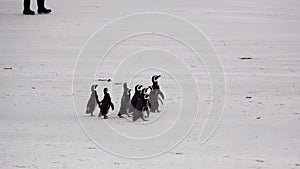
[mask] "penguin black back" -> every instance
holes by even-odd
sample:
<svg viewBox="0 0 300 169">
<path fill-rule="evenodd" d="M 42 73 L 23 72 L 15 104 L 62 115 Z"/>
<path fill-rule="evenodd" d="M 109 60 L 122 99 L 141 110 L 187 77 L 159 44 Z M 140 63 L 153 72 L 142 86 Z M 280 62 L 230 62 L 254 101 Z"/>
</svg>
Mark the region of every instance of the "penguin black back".
<svg viewBox="0 0 300 169">
<path fill-rule="evenodd" d="M 145 89 L 142 89 L 142 91 L 140 95 L 140 97 L 137 101 L 136 108 L 135 107 L 133 115 L 132 120 L 135 121 L 140 118 L 144 121 L 147 121 L 144 116 L 143 112 L 147 111 L 147 118 L 149 115 L 149 103 L 148 99 L 149 99 L 148 89 L 147 88 L 143 88 Z"/>
<path fill-rule="evenodd" d="M 134 108 L 136 107 L 137 102 L 141 95 L 142 90 L 141 92 L 142 88 L 141 90 L 142 86 L 143 85 L 136 85 L 135 88 L 135 92 L 132 98 L 131 103 Z"/>
</svg>

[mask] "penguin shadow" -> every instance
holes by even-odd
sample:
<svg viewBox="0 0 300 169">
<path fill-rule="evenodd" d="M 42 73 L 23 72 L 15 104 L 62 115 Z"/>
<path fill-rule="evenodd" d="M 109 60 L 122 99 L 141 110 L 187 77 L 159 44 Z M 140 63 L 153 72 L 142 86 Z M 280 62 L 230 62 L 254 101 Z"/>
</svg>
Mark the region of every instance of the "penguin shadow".
<svg viewBox="0 0 300 169">
<path fill-rule="evenodd" d="M 92 85 L 91 88 L 91 94 L 89 99 L 87 103 L 85 114 L 90 114 L 90 116 L 94 116 L 93 112 L 95 111 L 96 105 L 96 98 L 95 91 L 98 85 Z"/>
<path fill-rule="evenodd" d="M 108 119 L 123 119 L 123 118 L 121 118 L 117 116 L 108 116 Z M 125 118 L 124 119 L 125 119 Z"/>
<path fill-rule="evenodd" d="M 123 115 L 130 117 L 130 111 L 129 113 L 131 106 L 131 90 L 132 89 L 128 88 L 127 83 L 124 83 L 123 86 L 123 93 L 121 99 L 120 110 L 119 108 L 118 114 L 119 118 L 124 118 Z"/>
</svg>

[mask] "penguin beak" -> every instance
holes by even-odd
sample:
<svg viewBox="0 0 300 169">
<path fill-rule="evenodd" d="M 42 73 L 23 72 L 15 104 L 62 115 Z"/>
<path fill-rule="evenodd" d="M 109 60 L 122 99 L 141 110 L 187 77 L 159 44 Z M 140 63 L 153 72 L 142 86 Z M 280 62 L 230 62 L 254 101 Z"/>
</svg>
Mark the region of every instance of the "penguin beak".
<svg viewBox="0 0 300 169">
<path fill-rule="evenodd" d="M 138 88 L 138 90 L 141 90 L 143 86 L 141 85 L 139 85 Z"/>
</svg>

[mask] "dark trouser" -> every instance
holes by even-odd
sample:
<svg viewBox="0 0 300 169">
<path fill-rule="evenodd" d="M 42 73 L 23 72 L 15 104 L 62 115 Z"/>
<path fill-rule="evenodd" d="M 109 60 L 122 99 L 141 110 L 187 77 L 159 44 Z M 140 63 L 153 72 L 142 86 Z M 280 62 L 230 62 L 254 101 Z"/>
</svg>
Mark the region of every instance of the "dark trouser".
<svg viewBox="0 0 300 169">
<path fill-rule="evenodd" d="M 30 0 L 24 0 L 24 10 L 29 10 L 30 8 Z M 37 0 L 38 9 L 43 9 L 44 7 L 44 0 Z"/>
<path fill-rule="evenodd" d="M 24 10 L 29 10 L 30 8 L 30 0 L 24 0 Z"/>
</svg>

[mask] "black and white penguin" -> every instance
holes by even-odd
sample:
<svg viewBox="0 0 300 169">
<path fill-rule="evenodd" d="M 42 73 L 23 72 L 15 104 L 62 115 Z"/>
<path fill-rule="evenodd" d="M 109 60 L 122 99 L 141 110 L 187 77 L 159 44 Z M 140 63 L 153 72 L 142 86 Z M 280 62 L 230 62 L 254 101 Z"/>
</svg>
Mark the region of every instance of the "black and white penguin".
<svg viewBox="0 0 300 169">
<path fill-rule="evenodd" d="M 84 113 L 89 114 L 92 116 L 93 116 L 93 112 L 94 112 L 96 106 L 96 102 L 95 91 L 98 85 L 92 85 L 91 88 L 91 94 L 89 99 L 87 103 L 86 110 L 87 111 Z"/>
<path fill-rule="evenodd" d="M 145 88 L 142 90 L 143 96 L 146 101 L 144 107 L 145 105 L 145 107 L 144 111 L 146 112 L 146 116 L 144 116 L 148 118 L 150 114 L 150 112 L 151 104 L 149 100 L 150 98 L 150 94 L 152 90 L 152 87 L 147 87 L 149 88 Z"/>
<path fill-rule="evenodd" d="M 137 101 L 136 107 L 133 112 L 132 120 L 135 121 L 139 119 L 140 118 L 144 121 L 148 121 L 145 118 L 144 112 L 147 112 L 147 116 L 145 117 L 149 117 L 149 105 L 150 107 L 149 98 L 149 91 L 148 89 L 150 88 L 145 88 L 141 90 L 143 91 L 142 92 L 138 100 Z"/>
<path fill-rule="evenodd" d="M 144 86 L 140 85 L 136 85 L 135 88 L 135 92 L 131 100 L 131 107 L 130 112 L 133 112 L 133 110 L 136 106 L 138 99 L 141 97 L 142 93 L 142 87 Z"/>
<path fill-rule="evenodd" d="M 158 89 L 160 89 L 160 86 L 158 84 L 158 79 L 162 76 L 160 75 L 154 75 L 154 77 L 153 75 L 151 79 L 152 83 L 152 88 L 153 90 Z"/>
<path fill-rule="evenodd" d="M 111 103 L 111 98 L 108 92 L 108 89 L 106 88 L 103 89 L 104 94 L 104 98 L 100 101 L 102 102 L 99 101 L 97 91 L 95 90 L 96 101 L 98 105 L 99 109 L 100 107 L 100 112 L 98 116 L 99 117 L 104 116 L 104 119 L 106 119 L 109 117 L 107 116 L 110 106 L 112 110 L 114 110 L 114 106 L 112 102 Z"/>
<path fill-rule="evenodd" d="M 129 109 L 131 104 L 130 100 L 130 96 L 131 88 L 130 90 L 127 86 L 127 83 L 124 83 L 123 86 L 123 90 L 124 88 L 123 94 L 121 100 L 121 104 L 120 109 L 118 113 L 118 115 L 121 119 L 122 117 L 122 115 L 125 114 L 129 117 L 130 117 L 129 113 Z"/>
<path fill-rule="evenodd" d="M 158 110 L 159 104 L 159 100 L 163 105 L 163 100 L 162 102 L 161 98 L 164 99 L 165 97 L 163 93 L 160 89 L 160 86 L 158 84 L 158 78 L 162 77 L 159 75 L 154 75 L 154 77 L 153 75 L 151 79 L 152 83 L 152 87 L 151 85 L 152 90 L 149 96 L 149 101 L 151 105 L 150 110 L 152 112 L 160 112 L 159 108 Z"/>
</svg>

